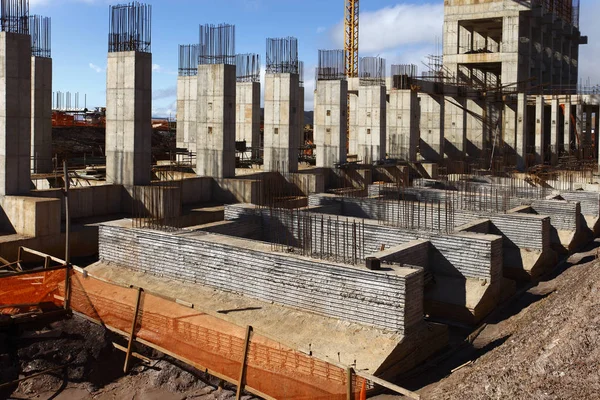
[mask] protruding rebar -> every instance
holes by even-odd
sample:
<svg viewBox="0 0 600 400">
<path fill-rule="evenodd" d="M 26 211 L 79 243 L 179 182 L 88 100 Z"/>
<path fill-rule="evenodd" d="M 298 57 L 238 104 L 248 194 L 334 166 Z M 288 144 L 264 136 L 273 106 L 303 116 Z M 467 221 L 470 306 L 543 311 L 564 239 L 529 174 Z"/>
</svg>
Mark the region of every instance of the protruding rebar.
<svg viewBox="0 0 600 400">
<path fill-rule="evenodd" d="M 1 31 L 6 32 L 24 34 L 29 34 L 29 0 L 0 0 L 0 13 Z"/>
<path fill-rule="evenodd" d="M 292 73 L 297 74 L 299 71 L 298 48 L 298 42 L 296 38 L 292 37 L 285 38 L 268 38 L 266 44 L 266 73 Z"/>
<path fill-rule="evenodd" d="M 179 45 L 179 63 L 178 72 L 179 76 L 196 76 L 198 72 L 199 58 L 199 45 L 195 44 L 189 45 Z"/>
<path fill-rule="evenodd" d="M 205 25 L 200 25 L 199 36 L 199 64 L 203 65 L 208 64 L 218 64 L 235 65 L 235 25 L 223 24 L 216 25 L 209 24 Z"/>
<path fill-rule="evenodd" d="M 137 2 L 132 2 L 128 4 L 115 5 L 110 7 L 109 38 L 109 52 L 123 52 L 134 51 L 147 53 L 151 52 L 151 12 L 152 6 Z"/>
<path fill-rule="evenodd" d="M 256 54 L 239 54 L 235 56 L 236 74 L 237 82 L 260 82 L 260 71 L 261 67 L 260 60 L 260 55 Z"/>
<path fill-rule="evenodd" d="M 51 20 L 49 17 L 45 17 L 38 15 L 32 15 L 29 20 L 29 27 L 31 38 L 31 44 L 32 56 L 36 57 L 51 58 Z"/>
</svg>

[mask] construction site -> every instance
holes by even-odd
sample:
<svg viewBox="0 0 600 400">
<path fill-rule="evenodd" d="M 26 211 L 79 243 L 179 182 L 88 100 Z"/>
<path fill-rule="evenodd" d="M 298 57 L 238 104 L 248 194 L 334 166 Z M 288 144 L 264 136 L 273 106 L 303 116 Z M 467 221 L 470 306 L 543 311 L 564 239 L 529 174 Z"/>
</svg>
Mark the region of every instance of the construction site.
<svg viewBox="0 0 600 400">
<path fill-rule="evenodd" d="M 595 398 L 600 394 L 597 305 L 600 300 L 600 277 L 596 272 L 600 231 L 600 92 L 579 77 L 579 48 L 589 42 L 578 26 L 582 10 L 578 0 L 444 0 L 443 53 L 429 56 L 421 73 L 416 65 L 388 65 L 380 57 L 359 57 L 359 0 L 344 0 L 344 48 L 319 50 L 315 77 L 305 77 L 296 37 L 266 38 L 265 75 L 261 83 L 261 54 L 236 54 L 236 26 L 228 24 L 200 24 L 198 42 L 178 46 L 177 121 L 152 121 L 152 5 L 137 3 L 110 6 L 106 79 L 106 107 L 92 111 L 52 94 L 51 18 L 29 14 L 29 0 L 0 0 L 0 229 L 0 398 L 312 399 Z M 97 153 L 86 155 L 70 148 L 56 152 L 56 128 L 63 138 L 85 128 L 100 130 L 106 139 Z M 304 79 L 315 79 L 313 131 L 306 135 Z M 199 27 L 177 27 L 194 32 Z"/>
</svg>

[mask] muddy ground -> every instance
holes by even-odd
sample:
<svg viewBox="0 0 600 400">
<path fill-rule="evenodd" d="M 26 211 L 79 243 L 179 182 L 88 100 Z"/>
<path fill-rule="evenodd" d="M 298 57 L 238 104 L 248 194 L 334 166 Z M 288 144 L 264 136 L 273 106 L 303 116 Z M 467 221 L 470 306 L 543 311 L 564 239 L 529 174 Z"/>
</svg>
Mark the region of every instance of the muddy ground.
<svg viewBox="0 0 600 400">
<path fill-rule="evenodd" d="M 102 327 L 77 317 L 39 327 L 32 330 L 0 333 L 0 384 L 56 367 L 67 366 L 53 373 L 34 378 L 0 390 L 0 399 L 63 399 L 67 400 L 90 399 L 106 400 L 110 399 L 179 400 L 187 399 L 210 400 L 227 400 L 235 398 L 235 388 L 227 385 L 219 389 L 220 381 L 177 361 L 153 351 L 149 351 L 141 346 L 135 347 L 137 351 L 152 359 L 151 363 L 145 365 L 136 359 L 129 374 L 123 374 L 124 352 L 114 349 L 113 342 L 126 346 L 124 339 L 107 331 Z M 246 400 L 254 398 L 245 395 Z"/>
</svg>

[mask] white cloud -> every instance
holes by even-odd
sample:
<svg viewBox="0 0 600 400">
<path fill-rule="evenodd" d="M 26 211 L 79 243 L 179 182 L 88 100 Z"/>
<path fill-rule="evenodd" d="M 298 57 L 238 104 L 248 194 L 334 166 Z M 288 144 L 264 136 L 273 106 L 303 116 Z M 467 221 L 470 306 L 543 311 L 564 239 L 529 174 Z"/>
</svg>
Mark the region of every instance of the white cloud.
<svg viewBox="0 0 600 400">
<path fill-rule="evenodd" d="M 444 17 L 444 4 L 424 3 L 426 4 L 400 4 L 374 11 L 361 12 L 360 19 L 360 37 L 359 46 L 361 54 L 375 54 L 402 46 L 429 43 L 433 43 L 436 37 L 441 37 Z M 343 22 L 339 22 L 333 29 L 331 35 L 336 47 L 343 48 L 344 38 Z"/>
<path fill-rule="evenodd" d="M 89 63 L 89 67 L 97 73 L 101 73 L 105 71 L 105 68 L 100 67 L 92 63 Z"/>
</svg>

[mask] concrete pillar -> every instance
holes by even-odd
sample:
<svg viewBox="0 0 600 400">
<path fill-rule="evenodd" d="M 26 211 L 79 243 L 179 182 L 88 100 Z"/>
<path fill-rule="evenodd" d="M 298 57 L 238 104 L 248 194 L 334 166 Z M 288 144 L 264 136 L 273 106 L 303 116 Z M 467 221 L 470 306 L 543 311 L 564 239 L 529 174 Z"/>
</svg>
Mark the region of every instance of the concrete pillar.
<svg viewBox="0 0 600 400">
<path fill-rule="evenodd" d="M 390 158 L 396 158 L 413 162 L 417 161 L 417 150 L 419 143 L 419 119 L 420 115 L 419 106 L 418 93 L 411 90 L 390 90 L 387 114 L 387 152 Z"/>
<path fill-rule="evenodd" d="M 44 57 L 32 57 L 31 62 L 31 97 L 32 101 L 31 106 L 31 170 L 35 173 L 47 173 L 53 171 L 52 152 L 52 59 Z"/>
<path fill-rule="evenodd" d="M 583 110 L 585 114 L 585 140 L 586 146 L 587 148 L 591 148 L 593 143 L 592 124 L 592 106 L 585 104 Z"/>
<path fill-rule="evenodd" d="M 31 94 L 31 47 L 30 36 L 14 33 L 0 32 L 0 173 L 0 195 L 16 195 L 27 194 L 31 188 L 30 159 L 31 147 L 31 108 L 32 103 Z"/>
<path fill-rule="evenodd" d="M 544 116 L 544 98 L 541 94 L 536 97 L 536 102 L 535 133 L 535 147 L 536 163 L 540 164 L 544 163 L 545 154 L 544 143 Z"/>
<path fill-rule="evenodd" d="M 178 77 L 177 88 L 177 121 L 176 144 L 178 148 L 184 148 L 195 153 L 196 151 L 196 130 L 198 78 L 195 74 L 194 76 L 182 76 Z"/>
<path fill-rule="evenodd" d="M 386 159 L 386 128 L 387 118 L 386 113 L 387 109 L 386 92 L 385 86 L 375 85 L 373 86 L 360 86 L 359 91 L 358 102 L 359 102 L 357 115 L 358 121 L 358 133 L 357 138 L 358 156 L 361 161 L 367 164 Z"/>
<path fill-rule="evenodd" d="M 358 110 L 359 104 L 358 93 L 360 85 L 359 78 L 348 78 L 348 91 L 349 95 L 348 98 L 350 114 L 349 117 L 349 140 L 349 155 L 358 155 Z"/>
<path fill-rule="evenodd" d="M 527 95 L 523 93 L 519 93 L 517 97 L 517 109 L 516 141 L 517 163 L 517 168 L 522 171 L 527 167 L 527 151 L 528 145 L 527 118 Z"/>
<path fill-rule="evenodd" d="M 275 172 L 298 172 L 298 129 L 297 102 L 299 83 L 299 74 L 278 73 L 276 74 L 267 74 L 265 80 L 265 109 L 264 132 L 264 170 Z"/>
<path fill-rule="evenodd" d="M 571 148 L 570 144 L 571 142 L 572 120 L 571 113 L 572 111 L 571 96 L 567 94 L 566 99 L 564 106 L 564 125 L 563 136 L 564 134 L 563 144 L 564 148 L 562 149 L 567 153 L 569 153 Z"/>
<path fill-rule="evenodd" d="M 196 173 L 200 176 L 219 178 L 228 178 L 235 177 L 236 97 L 236 69 L 235 65 L 215 64 L 198 66 L 197 135 L 196 139 L 197 155 L 197 166 Z"/>
<path fill-rule="evenodd" d="M 560 118 L 559 111 L 560 113 L 559 101 L 557 97 L 553 97 L 551 101 L 551 126 L 550 139 L 551 161 L 552 165 L 556 165 L 558 161 L 559 151 L 559 131 L 561 127 L 559 126 Z"/>
<path fill-rule="evenodd" d="M 419 93 L 421 114 L 420 125 L 420 141 L 419 145 L 421 157 L 426 161 L 441 162 L 444 156 L 444 117 L 445 101 L 443 96 L 439 95 L 434 96 L 423 93 Z"/>
<path fill-rule="evenodd" d="M 305 141 L 304 132 L 304 113 L 305 93 L 305 89 L 303 86 L 299 86 L 297 94 L 298 99 L 297 103 L 297 107 L 298 129 L 297 127 L 298 135 L 298 142 L 297 140 L 298 147 L 303 146 Z"/>
<path fill-rule="evenodd" d="M 583 150 L 587 145 L 585 140 L 583 119 L 584 121 L 584 106 L 580 101 L 576 106 L 576 126 L 577 134 L 579 138 L 579 151 Z"/>
<path fill-rule="evenodd" d="M 443 129 L 444 135 L 444 151 L 446 158 L 455 161 L 464 160 L 466 152 L 466 108 L 465 99 L 462 97 L 445 96 L 444 111 L 444 125 Z"/>
<path fill-rule="evenodd" d="M 347 109 L 348 83 L 344 80 L 333 80 L 329 81 L 317 81 L 315 97 L 314 124 L 314 136 L 317 154 L 317 167 L 332 168 L 338 163 L 345 163 L 347 159 L 346 154 L 347 132 L 347 121 L 346 117 Z"/>
<path fill-rule="evenodd" d="M 260 126 L 261 112 L 260 101 L 261 91 L 260 82 L 238 82 L 236 85 L 236 141 L 246 141 L 247 147 L 252 147 L 258 149 L 260 146 Z M 256 150 L 253 156 L 259 156 Z"/>
<path fill-rule="evenodd" d="M 487 145 L 486 134 L 487 130 L 484 125 L 485 111 L 485 107 L 480 100 L 473 99 L 466 99 L 467 113 L 467 153 L 470 158 L 481 158 Z"/>
<path fill-rule="evenodd" d="M 151 180 L 152 92 L 152 54 L 132 51 L 109 53 L 107 69 L 107 100 L 106 123 L 106 181 L 110 184 L 119 184 L 127 186 L 140 185 L 148 185 Z"/>
<path fill-rule="evenodd" d="M 506 145 L 505 149 L 507 150 L 508 154 L 504 154 L 507 156 L 512 156 L 517 153 L 516 126 L 517 128 L 517 104 L 511 103 L 504 103 L 503 122 L 503 131 L 502 135 L 503 141 Z"/>
</svg>

